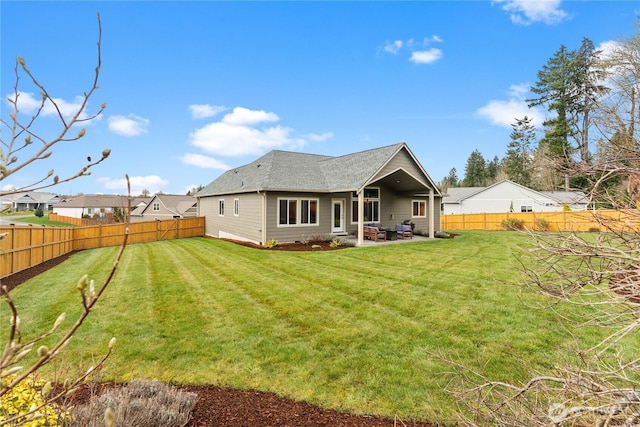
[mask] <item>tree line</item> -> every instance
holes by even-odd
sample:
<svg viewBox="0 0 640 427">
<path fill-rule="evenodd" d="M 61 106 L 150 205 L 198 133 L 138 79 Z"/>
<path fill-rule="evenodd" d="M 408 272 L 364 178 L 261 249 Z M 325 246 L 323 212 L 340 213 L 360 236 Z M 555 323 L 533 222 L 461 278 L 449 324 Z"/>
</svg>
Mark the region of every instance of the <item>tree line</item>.
<svg viewBox="0 0 640 427">
<path fill-rule="evenodd" d="M 537 73 L 537 81 L 530 89 L 533 97 L 526 100 L 528 107 L 545 107 L 548 117 L 542 124 L 542 129 L 537 129 L 530 116 L 515 118 L 503 158 L 486 159 L 478 149 L 474 150 L 467 159 L 463 179 L 459 178 L 457 169 L 452 168 L 439 184 L 444 191 L 450 187 L 484 187 L 504 179 L 541 191 L 566 190 L 591 190 L 596 183 L 627 200 L 634 197 L 634 180 L 632 176 L 606 174 L 607 167 L 621 162 L 627 166 L 635 164 L 635 159 L 628 158 L 638 141 L 634 137 L 640 102 L 637 86 L 633 76 L 638 63 L 637 52 L 638 36 L 618 43 L 609 51 L 596 50 L 592 41 L 584 37 L 579 48 L 572 51 L 562 44 Z"/>
</svg>

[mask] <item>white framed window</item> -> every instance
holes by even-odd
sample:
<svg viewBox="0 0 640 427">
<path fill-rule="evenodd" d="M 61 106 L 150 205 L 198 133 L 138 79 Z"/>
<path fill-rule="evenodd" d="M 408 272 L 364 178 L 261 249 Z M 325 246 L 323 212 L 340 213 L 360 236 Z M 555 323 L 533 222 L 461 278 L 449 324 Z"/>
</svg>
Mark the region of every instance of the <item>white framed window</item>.
<svg viewBox="0 0 640 427">
<path fill-rule="evenodd" d="M 278 198 L 278 226 L 299 226 L 318 225 L 318 211 L 319 203 L 318 199 L 296 198 Z"/>
<path fill-rule="evenodd" d="M 240 199 L 236 198 L 234 200 L 234 216 L 239 216 L 239 200 Z"/>
<path fill-rule="evenodd" d="M 424 218 L 427 216 L 426 213 L 426 201 L 424 200 L 413 200 L 412 203 L 412 217 L 417 218 Z"/>
<path fill-rule="evenodd" d="M 380 221 L 379 214 L 380 216 L 380 189 L 376 187 L 364 188 L 364 223 L 375 223 Z M 352 223 L 358 223 L 358 200 L 357 193 L 353 192 L 352 195 Z"/>
<path fill-rule="evenodd" d="M 160 203 L 156 202 L 154 202 L 152 208 L 154 212 L 160 211 Z"/>
<path fill-rule="evenodd" d="M 532 206 L 528 206 L 522 205 L 520 211 L 523 212 L 532 212 L 533 210 Z"/>
<path fill-rule="evenodd" d="M 225 203 L 224 199 L 220 199 L 218 202 L 218 215 L 220 216 L 224 216 L 224 213 Z"/>
</svg>

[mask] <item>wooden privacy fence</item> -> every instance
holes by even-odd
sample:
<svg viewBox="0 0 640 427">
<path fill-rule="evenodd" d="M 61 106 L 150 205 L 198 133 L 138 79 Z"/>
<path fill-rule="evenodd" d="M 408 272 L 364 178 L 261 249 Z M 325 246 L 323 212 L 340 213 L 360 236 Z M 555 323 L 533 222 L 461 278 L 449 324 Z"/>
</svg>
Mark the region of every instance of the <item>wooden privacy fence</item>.
<svg viewBox="0 0 640 427">
<path fill-rule="evenodd" d="M 488 213 L 441 215 L 441 230 L 504 230 L 504 222 L 514 220 L 521 221 L 523 227 L 531 230 L 568 231 L 605 231 L 609 229 L 636 232 L 640 231 L 640 211 L 632 210 L 627 211 L 609 210 L 600 210 L 596 211 L 570 211 L 566 212 Z"/>
<path fill-rule="evenodd" d="M 0 242 L 0 278 L 5 277 L 49 260 L 77 250 L 90 249 L 109 246 L 116 246 L 122 244 L 126 229 L 126 225 L 122 223 L 114 224 L 72 228 L 63 227 L 25 226 L 0 226 L 0 236 L 5 236 Z M 205 217 L 195 217 L 134 223 L 130 224 L 128 242 L 129 244 L 181 238 L 204 236 Z"/>
<path fill-rule="evenodd" d="M 49 213 L 47 218 L 51 221 L 63 222 L 77 226 L 90 226 L 99 225 L 99 220 L 92 218 L 77 218 L 65 216 L 62 216 L 56 213 Z"/>
</svg>

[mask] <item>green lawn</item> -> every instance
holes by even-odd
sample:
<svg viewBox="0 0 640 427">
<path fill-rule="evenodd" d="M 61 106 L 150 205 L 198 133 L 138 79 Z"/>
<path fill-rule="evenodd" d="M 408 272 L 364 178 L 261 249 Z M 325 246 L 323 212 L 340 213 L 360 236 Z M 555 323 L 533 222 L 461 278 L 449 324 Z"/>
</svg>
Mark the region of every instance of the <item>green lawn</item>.
<svg viewBox="0 0 640 427">
<path fill-rule="evenodd" d="M 75 227 L 75 225 L 63 222 L 57 221 L 52 221 L 48 219 L 47 215 L 43 216 L 44 217 L 39 217 L 34 214 L 33 215 L 16 217 L 16 218 L 7 217 L 6 219 L 11 220 L 17 222 L 54 227 Z"/>
<path fill-rule="evenodd" d="M 451 396 L 443 390 L 451 378 L 444 374 L 451 369 L 433 353 L 459 360 L 495 379 L 514 381 L 524 376 L 523 364 L 541 370 L 566 357 L 574 339 L 568 337 L 553 312 L 537 308 L 541 298 L 516 285 L 522 278 L 516 256 L 531 243 L 526 236 L 513 232 L 466 232 L 450 239 L 319 252 L 292 252 L 256 250 L 213 239 L 195 238 L 127 246 L 115 280 L 80 333 L 74 338 L 65 361 L 87 365 L 105 349 L 110 337 L 117 336 L 116 351 L 103 374 L 103 379 L 154 378 L 171 383 L 202 383 L 270 391 L 280 395 L 346 411 L 412 419 L 452 422 L 456 406 Z M 83 273 L 100 282 L 112 265 L 117 247 L 78 252 L 70 260 L 17 288 L 12 294 L 19 306 L 25 337 L 48 328 L 62 311 L 66 311 L 69 324 L 80 308 L 75 283 Z M 597 338 L 593 331 L 581 330 L 577 339 L 588 342 Z M 0 307 L 0 318 L 8 318 L 8 308 Z"/>
</svg>

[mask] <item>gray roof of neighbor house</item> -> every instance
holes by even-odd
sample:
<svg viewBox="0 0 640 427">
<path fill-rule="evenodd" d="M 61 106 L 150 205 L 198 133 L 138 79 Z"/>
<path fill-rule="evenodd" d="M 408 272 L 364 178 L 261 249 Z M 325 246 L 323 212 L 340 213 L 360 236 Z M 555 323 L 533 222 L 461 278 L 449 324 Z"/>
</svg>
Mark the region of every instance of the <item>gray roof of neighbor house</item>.
<svg viewBox="0 0 640 427">
<path fill-rule="evenodd" d="M 61 202 L 56 205 L 57 208 L 111 208 L 115 207 L 126 208 L 128 207 L 128 197 L 120 195 L 80 195 L 72 199 Z M 138 204 L 137 199 L 132 197 L 131 206 L 134 207 Z"/>
<path fill-rule="evenodd" d="M 466 199 L 482 192 L 492 187 L 505 182 L 509 182 L 514 185 L 526 188 L 531 191 L 541 194 L 562 203 L 567 202 L 578 204 L 588 204 L 588 200 L 585 194 L 579 191 L 539 191 L 528 188 L 509 180 L 505 179 L 486 187 L 455 187 L 447 189 L 443 198 L 443 203 L 459 203 Z"/>
<path fill-rule="evenodd" d="M 405 148 L 410 152 L 404 142 L 391 145 L 336 157 L 275 150 L 246 165 L 229 170 L 201 190 L 195 197 L 243 192 L 262 191 L 302 191 L 323 192 L 356 191 L 365 185 L 384 164 L 390 160 L 400 149 Z"/>
<path fill-rule="evenodd" d="M 60 200 L 59 196 L 55 194 L 46 192 L 32 192 L 22 192 L 10 193 L 2 196 L 2 202 L 10 201 L 8 202 L 27 203 L 47 203 L 56 202 Z"/>
</svg>

